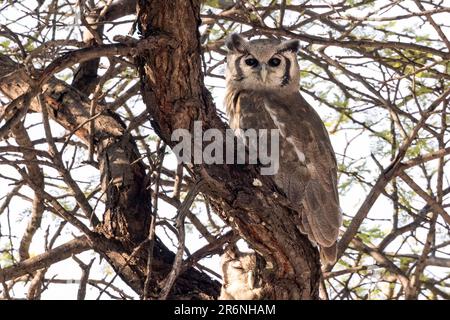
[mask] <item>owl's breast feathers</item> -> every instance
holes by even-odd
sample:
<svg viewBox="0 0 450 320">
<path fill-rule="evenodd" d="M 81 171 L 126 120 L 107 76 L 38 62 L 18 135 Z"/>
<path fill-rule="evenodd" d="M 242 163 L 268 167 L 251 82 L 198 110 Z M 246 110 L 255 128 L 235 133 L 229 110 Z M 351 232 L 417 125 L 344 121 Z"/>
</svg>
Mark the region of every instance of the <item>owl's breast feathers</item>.
<svg viewBox="0 0 450 320">
<path fill-rule="evenodd" d="M 337 188 L 337 166 L 335 156 L 326 130 L 318 114 L 303 98 L 298 92 L 282 96 L 273 93 L 237 91 L 228 90 L 225 101 L 227 110 L 230 119 L 230 127 L 244 129 L 269 129 L 278 128 L 280 133 L 280 169 L 274 176 L 274 181 L 286 194 L 299 213 L 301 220 L 299 230 L 308 235 L 309 239 L 322 247 L 322 255 L 326 261 L 333 262 L 336 257 L 336 242 L 342 221 Z"/>
</svg>

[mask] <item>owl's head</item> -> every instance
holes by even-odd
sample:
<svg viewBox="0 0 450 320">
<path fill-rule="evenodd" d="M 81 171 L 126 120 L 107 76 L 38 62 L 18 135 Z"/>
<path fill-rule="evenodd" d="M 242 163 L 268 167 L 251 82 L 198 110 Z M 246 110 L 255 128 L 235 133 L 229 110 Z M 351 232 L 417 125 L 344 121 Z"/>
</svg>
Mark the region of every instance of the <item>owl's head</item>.
<svg viewBox="0 0 450 320">
<path fill-rule="evenodd" d="M 299 48 L 299 44 L 298 40 L 292 40 L 282 41 L 270 39 L 263 39 L 247 41 L 238 34 L 233 34 L 226 40 L 226 45 L 228 49 L 227 62 L 226 78 L 228 86 L 231 86 L 236 89 L 258 91 L 274 90 L 277 92 L 298 91 L 299 81 L 299 67 L 296 54 Z"/>
</svg>

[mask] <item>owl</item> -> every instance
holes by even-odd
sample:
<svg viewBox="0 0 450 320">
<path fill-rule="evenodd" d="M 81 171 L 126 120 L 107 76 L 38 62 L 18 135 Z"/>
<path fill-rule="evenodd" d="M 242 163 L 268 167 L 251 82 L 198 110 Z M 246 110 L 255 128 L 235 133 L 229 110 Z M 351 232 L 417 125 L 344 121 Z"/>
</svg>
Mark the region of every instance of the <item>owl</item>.
<svg viewBox="0 0 450 320">
<path fill-rule="evenodd" d="M 222 269 L 223 283 L 219 300 L 260 300 L 263 296 L 264 289 L 259 286 L 258 275 L 258 267 L 257 258 L 255 253 L 241 253 L 235 245 L 229 245 L 222 256 Z"/>
<path fill-rule="evenodd" d="M 246 40 L 238 34 L 233 34 L 225 41 L 228 49 L 227 60 L 225 105 L 231 129 L 278 129 L 280 134 L 279 151 L 280 156 L 278 172 L 273 176 L 275 184 L 283 191 L 294 207 L 297 214 L 294 218 L 299 231 L 308 236 L 309 240 L 320 247 L 321 259 L 324 264 L 336 262 L 336 244 L 342 220 L 337 189 L 337 164 L 327 131 L 319 116 L 299 93 L 299 65 L 297 59 L 299 44 L 297 40 L 282 41 L 271 39 Z"/>
</svg>

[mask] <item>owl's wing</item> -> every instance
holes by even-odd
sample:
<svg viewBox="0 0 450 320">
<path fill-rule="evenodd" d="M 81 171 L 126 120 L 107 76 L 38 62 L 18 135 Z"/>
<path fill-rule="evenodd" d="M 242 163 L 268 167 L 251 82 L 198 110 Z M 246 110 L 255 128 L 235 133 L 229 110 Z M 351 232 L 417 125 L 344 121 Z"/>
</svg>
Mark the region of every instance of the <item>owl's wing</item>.
<svg viewBox="0 0 450 320">
<path fill-rule="evenodd" d="M 320 118 L 313 108 L 299 94 L 290 98 L 276 99 L 268 99 L 265 106 L 283 136 L 287 149 L 291 149 L 293 153 L 297 154 L 297 167 L 304 169 L 294 171 L 281 161 L 281 170 L 286 179 L 283 188 L 293 203 L 300 203 L 302 223 L 299 227 L 311 240 L 328 249 L 324 250 L 323 254 L 329 257 L 328 261 L 333 260 L 331 256 L 335 255 L 335 246 L 342 220 L 337 189 L 337 165 L 334 153 L 326 130 Z M 284 170 L 285 165 L 289 170 Z"/>
<path fill-rule="evenodd" d="M 338 238 L 339 228 L 341 224 L 341 217 L 337 192 L 336 162 L 334 160 L 334 155 L 326 144 L 317 149 L 317 144 L 324 144 L 320 141 L 311 141 L 306 143 L 297 139 L 291 138 L 286 142 L 292 145 L 287 145 L 285 148 L 300 149 L 304 155 L 305 163 L 301 163 L 298 159 L 295 163 L 295 169 L 293 162 L 286 163 L 281 159 L 280 168 L 280 173 L 275 179 L 281 186 L 290 200 L 295 204 L 299 204 L 299 211 L 301 214 L 301 221 L 300 230 L 309 236 L 310 240 L 315 242 L 324 247 L 332 247 Z M 302 128 L 309 127 L 308 123 L 302 123 Z"/>
<path fill-rule="evenodd" d="M 294 206 L 298 206 L 301 220 L 298 227 L 302 233 L 308 235 L 309 239 L 322 247 L 321 253 L 326 261 L 334 261 L 336 256 L 336 241 L 342 221 L 337 190 L 337 166 L 333 150 L 326 130 L 319 116 L 311 106 L 298 93 L 291 96 L 281 97 L 260 92 L 238 92 L 229 91 L 226 96 L 226 106 L 231 128 L 279 129 L 281 133 L 280 141 L 281 147 L 279 172 L 274 176 L 275 183 L 283 190 Z"/>
</svg>

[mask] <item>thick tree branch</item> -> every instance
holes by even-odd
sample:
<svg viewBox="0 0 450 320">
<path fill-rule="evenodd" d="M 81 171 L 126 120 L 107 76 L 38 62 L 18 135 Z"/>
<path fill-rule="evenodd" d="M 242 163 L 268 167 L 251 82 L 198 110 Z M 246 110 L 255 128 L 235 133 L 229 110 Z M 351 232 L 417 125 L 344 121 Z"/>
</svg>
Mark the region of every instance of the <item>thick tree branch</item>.
<svg viewBox="0 0 450 320">
<path fill-rule="evenodd" d="M 118 240 L 113 242 L 100 238 L 96 240 L 95 249 L 105 256 L 122 278 L 126 282 L 138 293 L 142 292 L 146 257 L 143 250 L 130 261 L 129 257 L 135 247 L 145 239 L 147 234 L 150 211 L 150 195 L 146 188 L 149 182 L 146 178 L 145 167 L 142 163 L 134 141 L 124 126 L 112 112 L 106 109 L 104 105 L 98 105 L 99 115 L 94 119 L 96 129 L 95 140 L 98 147 L 98 157 L 103 182 L 102 187 L 108 198 L 102 225 L 97 228 L 98 232 Z M 89 142 L 90 101 L 82 93 L 63 82 L 50 77 L 47 84 L 43 86 L 43 100 L 49 109 L 48 113 L 51 118 L 85 142 Z M 204 274 L 194 269 L 190 268 L 180 276 L 170 297 L 199 297 L 211 299 L 219 294 L 219 283 L 212 280 Z M 13 99 L 18 96 L 22 95 L 29 90 L 28 79 L 26 72 L 10 59 L 0 54 L 0 90 Z M 156 244 L 154 264 L 154 280 L 163 279 L 168 271 L 175 255 L 158 240 Z M 36 112 L 43 111 L 35 98 L 30 105 L 30 109 Z M 159 290 L 155 285 L 154 290 Z"/>
<path fill-rule="evenodd" d="M 272 180 L 266 176 L 259 176 L 256 166 L 211 165 L 199 164 L 191 167 L 197 179 L 202 179 L 209 185 L 205 193 L 211 198 L 216 211 L 247 240 L 256 251 L 263 256 L 271 267 L 265 271 L 265 286 L 268 293 L 267 297 L 275 299 L 318 299 L 318 288 L 320 272 L 318 252 L 296 227 L 295 217 L 283 195 L 279 194 Z M 203 129 L 215 128 L 224 132 L 226 127 L 218 116 L 210 95 L 203 85 L 200 56 L 201 51 L 198 34 L 200 1 L 180 1 L 154 1 L 150 4 L 144 1 L 139 2 L 140 21 L 138 25 L 144 38 L 151 38 L 158 34 L 168 34 L 175 38 L 178 45 L 174 47 L 161 47 L 157 55 L 141 55 L 138 62 L 141 75 L 143 97 L 152 118 L 151 123 L 158 135 L 170 146 L 175 146 L 170 136 L 174 130 L 180 128 L 192 130 L 194 120 L 202 121 Z M 257 187 L 252 184 L 255 178 L 262 182 L 262 187 Z M 184 25 L 180 29 L 180 20 Z"/>
<path fill-rule="evenodd" d="M 40 269 L 48 267 L 53 264 L 71 257 L 72 255 L 81 253 L 92 248 L 86 236 L 81 236 L 51 250 L 20 262 L 16 265 L 11 266 L 0 270 L 0 282 L 7 281 L 27 274 L 31 274 Z"/>
</svg>

